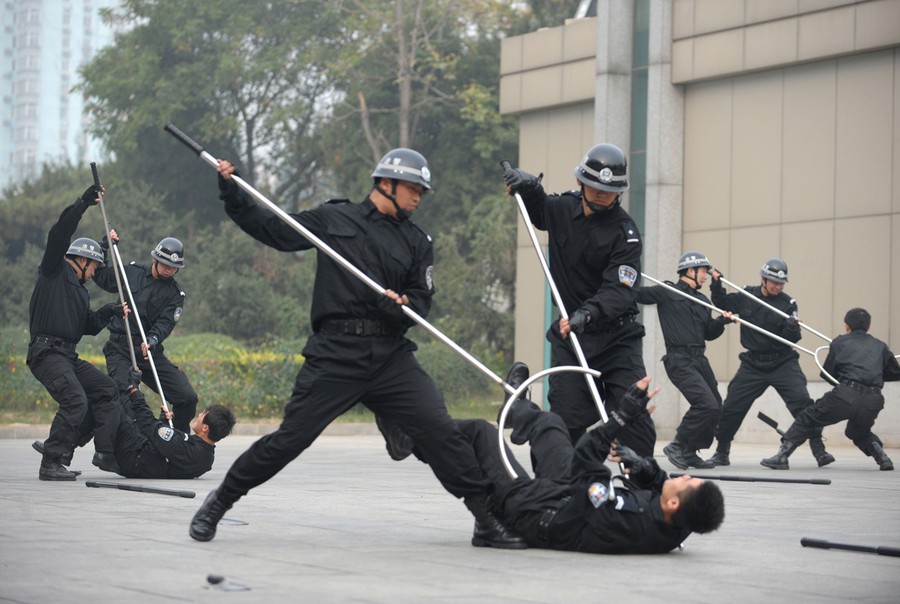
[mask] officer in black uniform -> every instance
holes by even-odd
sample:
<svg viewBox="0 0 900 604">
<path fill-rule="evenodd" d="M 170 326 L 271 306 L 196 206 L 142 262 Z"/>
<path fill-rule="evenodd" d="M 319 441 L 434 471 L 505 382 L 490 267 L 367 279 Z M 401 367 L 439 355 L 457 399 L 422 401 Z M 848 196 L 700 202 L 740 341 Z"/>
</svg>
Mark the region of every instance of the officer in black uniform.
<svg viewBox="0 0 900 604">
<path fill-rule="evenodd" d="M 84 285 L 105 262 L 98 242 L 88 238 L 71 239 L 86 209 L 99 202 L 99 192 L 93 185 L 65 209 L 50 230 L 29 307 L 30 341 L 26 361 L 32 373 L 58 404 L 59 408 L 52 422 L 39 472 L 39 479 L 51 481 L 74 481 L 78 473 L 70 471 L 64 467 L 70 464 L 79 435 L 79 428 L 87 413 L 89 405 L 108 414 L 119 404 L 116 385 L 108 376 L 78 356 L 76 346 L 83 335 L 97 335 L 114 315 L 124 316 L 128 305 L 106 304 L 96 311 L 90 310 L 90 295 Z M 115 471 L 116 467 L 113 451 L 113 432 L 116 426 L 101 420 L 96 425 L 94 464 L 105 470 Z"/>
<path fill-rule="evenodd" d="M 637 226 L 620 204 L 621 193 L 628 189 L 626 156 L 620 148 L 611 144 L 599 144 L 589 149 L 574 172 L 580 188 L 560 195 L 547 195 L 537 178 L 521 170 L 509 168 L 503 173 L 508 193 L 520 193 L 534 227 L 549 232 L 549 270 L 570 317 L 553 323 L 547 333 L 553 366 L 580 365 L 567 337 L 570 330 L 578 334 L 588 366 L 601 372 L 598 388 L 607 410 L 615 409 L 627 388 L 646 375 L 642 355 L 643 325 L 634 321 L 638 312 L 634 287 L 640 280 L 642 244 Z M 558 373 L 550 376 L 548 397 L 551 410 L 563 417 L 573 442 L 601 418 L 582 374 Z M 626 428 L 621 438 L 623 443 L 644 456 L 653 455 L 656 433 L 652 419 L 646 414 L 635 424 Z"/>
<path fill-rule="evenodd" d="M 500 456 L 497 428 L 485 420 L 460 420 L 461 427 L 471 440 L 483 468 L 494 486 L 496 499 L 511 526 L 525 536 L 530 547 L 608 554 L 641 554 L 664 553 L 676 548 L 693 532 L 704 533 L 718 529 L 724 517 L 724 501 L 721 492 L 713 482 L 687 476 L 669 478 L 651 457 L 642 458 L 629 449 L 611 444 L 624 427 L 645 414 L 648 401 L 656 392 L 648 393 L 649 377 L 636 382 L 620 400 L 618 408 L 609 412 L 610 421 L 582 436 L 573 449 L 566 427 L 557 414 L 540 411 L 532 402 L 522 399 L 515 401 L 507 416 L 513 431 L 529 440 L 535 478 L 530 478 L 508 451 L 508 458 L 519 478 L 510 478 Z M 620 484 L 613 484 L 610 471 L 604 463 L 612 447 L 614 452 L 613 461 L 622 461 L 631 476 Z"/>
<path fill-rule="evenodd" d="M 728 387 L 716 436 L 717 444 L 716 451 L 710 460 L 718 466 L 730 465 L 729 457 L 731 442 L 754 401 L 770 386 L 777 390 L 794 419 L 813 402 L 807 391 L 807 381 L 799 366 L 799 354 L 789 346 L 743 325 L 740 330 L 741 343 L 747 350 L 740 354 L 741 364 Z M 798 342 L 801 338 L 797 304 L 794 299 L 783 292 L 784 285 L 788 280 L 788 267 L 781 258 L 771 258 L 760 269 L 761 282 L 760 286 L 746 286 L 744 290 L 768 305 L 790 316 L 785 318 L 742 293 L 726 293 L 718 271 L 713 268 L 711 290 L 714 305 L 739 315 L 742 319 L 790 342 Z M 825 450 L 820 428 L 809 440 L 811 450 L 820 467 L 833 462 L 835 458 Z"/>
<path fill-rule="evenodd" d="M 840 383 L 798 415 L 789 429 L 783 434 L 781 448 L 774 456 L 761 461 L 761 465 L 774 469 L 789 469 L 788 457 L 806 439 L 821 432 L 822 427 L 847 420 L 845 434 L 863 453 L 874 458 L 882 471 L 894 470 L 892 461 L 885 453 L 882 442 L 871 430 L 877 417 L 884 406 L 882 390 L 885 381 L 900 381 L 900 365 L 886 343 L 868 334 L 872 316 L 863 308 L 853 308 L 846 313 L 844 320 L 846 333 L 835 338 L 830 344 L 829 353 L 823 366 L 825 371 Z"/>
<path fill-rule="evenodd" d="M 158 394 L 158 389 L 146 352 L 153 354 L 153 361 L 166 399 L 173 413 L 173 426 L 186 433 L 196 412 L 198 397 L 185 373 L 166 357 L 163 342 L 172 332 L 183 313 L 185 293 L 173 276 L 184 267 L 184 249 L 182 243 L 174 237 L 165 237 L 150 253 L 153 262 L 150 267 L 132 262 L 125 267 L 125 275 L 147 339 L 146 346 L 142 341 L 135 317 L 130 319 L 131 343 L 128 339 L 124 321 L 116 318 L 109 325 L 110 337 L 104 348 L 108 373 L 115 380 L 123 394 L 127 392 L 131 367 L 131 355 L 127 346 L 134 346 L 138 368 L 142 373 L 145 384 Z M 117 285 L 113 268 L 107 267 L 97 271 L 93 279 L 99 287 L 110 292 L 117 292 Z M 119 241 L 114 230 L 111 234 L 114 241 Z"/>
<path fill-rule="evenodd" d="M 636 300 L 641 304 L 656 304 L 667 353 L 662 358 L 668 377 L 688 401 L 690 407 L 677 429 L 675 439 L 662 450 L 671 463 L 682 470 L 691 467 L 702 469 L 715 467 L 713 463 L 699 457 L 697 451 L 711 446 L 722 407 L 722 400 L 718 391 L 716 378 L 705 355 L 705 343 L 721 336 L 727 323 L 731 322 L 731 313 L 713 318 L 709 309 L 660 285 L 639 287 Z M 706 256 L 693 250 L 682 255 L 677 266 L 679 278 L 676 283 L 665 282 L 670 286 L 703 303 L 710 304 L 709 299 L 699 291 L 706 280 L 711 266 Z"/>
<path fill-rule="evenodd" d="M 129 392 L 122 397 L 123 407 L 114 407 L 115 439 L 115 454 L 119 467 L 119 475 L 129 478 L 174 479 L 189 479 L 199 477 L 211 469 L 214 459 L 216 443 L 231 433 L 235 420 L 233 413 L 225 406 L 218 404 L 209 406 L 190 422 L 191 435 L 169 425 L 168 421 L 172 416 L 171 412 L 159 418 L 153 416 L 139 388 L 131 387 Z M 35 441 L 32 446 L 40 452 L 44 445 L 41 441 Z M 133 383 L 140 383 L 140 374 L 131 373 L 137 378 Z"/>
<path fill-rule="evenodd" d="M 403 313 L 401 305 L 408 305 L 422 317 L 430 310 L 434 291 L 432 239 L 409 219 L 430 187 L 431 176 L 426 159 L 413 149 L 399 148 L 388 152 L 374 168 L 374 188 L 361 204 L 338 199 L 292 217 L 344 258 L 388 290 L 380 296 L 325 253 L 319 254 L 311 310 L 313 333 L 303 351 L 305 361 L 297 377 L 280 429 L 256 441 L 232 466 L 221 485 L 210 494 L 191 522 L 190 536 L 203 542 L 214 538 L 217 523 L 237 499 L 272 477 L 305 450 L 331 421 L 360 402 L 379 415 L 400 425 L 413 439 L 443 486 L 456 497 L 463 498 L 476 520 L 474 541 L 495 547 L 522 548 L 525 540 L 507 530 L 489 507 L 487 482 L 469 445 L 448 413 L 437 387 L 414 357 L 415 344 L 403 335 L 414 323 Z M 227 214 L 246 232 L 264 244 L 286 252 L 312 248 L 312 244 L 272 212 L 255 204 L 231 179 L 235 167 L 225 160 L 219 164 L 219 183 Z"/>
</svg>

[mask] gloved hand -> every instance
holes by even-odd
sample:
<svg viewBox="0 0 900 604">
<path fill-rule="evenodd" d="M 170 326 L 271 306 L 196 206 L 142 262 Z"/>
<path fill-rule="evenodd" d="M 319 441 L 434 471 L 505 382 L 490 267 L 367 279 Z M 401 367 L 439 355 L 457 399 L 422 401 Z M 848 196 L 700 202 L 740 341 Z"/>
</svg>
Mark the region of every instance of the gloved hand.
<svg viewBox="0 0 900 604">
<path fill-rule="evenodd" d="M 158 340 L 157 336 L 153 335 L 151 335 L 147 337 L 147 345 L 148 349 L 152 349 L 158 344 Z"/>
<path fill-rule="evenodd" d="M 378 297 L 376 304 L 378 308 L 384 316 L 384 319 L 389 323 L 395 326 L 401 326 L 404 315 L 402 308 L 403 304 L 398 304 L 395 300 L 383 295 Z"/>
<path fill-rule="evenodd" d="M 115 316 L 122 318 L 126 315 L 122 304 L 118 303 L 109 303 L 102 306 L 97 312 L 106 317 L 106 320 L 108 320 Z"/>
<path fill-rule="evenodd" d="M 88 189 L 85 190 L 81 197 L 82 202 L 88 205 L 96 205 L 99 201 L 99 192 L 95 185 L 91 185 Z"/>
<path fill-rule="evenodd" d="M 611 456 L 617 457 L 621 464 L 628 470 L 631 476 L 636 476 L 649 469 L 651 464 L 644 458 L 640 456 L 632 449 L 615 442 L 611 451 Z"/>
<path fill-rule="evenodd" d="M 128 373 L 129 377 L 129 389 L 134 388 L 139 388 L 142 381 L 142 372 L 138 369 L 130 368 Z"/>
<path fill-rule="evenodd" d="M 543 173 L 536 177 L 520 169 L 512 168 L 511 166 L 504 169 L 503 177 L 506 184 L 512 193 L 518 193 L 522 194 L 527 193 L 540 186 Z"/>
<path fill-rule="evenodd" d="M 569 318 L 569 326 L 572 332 L 574 332 L 578 335 L 582 334 L 586 325 L 591 322 L 592 317 L 588 309 L 580 308 L 573 313 Z"/>
<path fill-rule="evenodd" d="M 633 422 L 640 414 L 645 413 L 650 399 L 647 391 L 640 388 L 636 384 L 632 384 L 619 402 L 619 407 L 608 412 L 609 421 L 604 426 L 604 430 L 609 437 L 613 438 L 627 425 Z"/>
</svg>

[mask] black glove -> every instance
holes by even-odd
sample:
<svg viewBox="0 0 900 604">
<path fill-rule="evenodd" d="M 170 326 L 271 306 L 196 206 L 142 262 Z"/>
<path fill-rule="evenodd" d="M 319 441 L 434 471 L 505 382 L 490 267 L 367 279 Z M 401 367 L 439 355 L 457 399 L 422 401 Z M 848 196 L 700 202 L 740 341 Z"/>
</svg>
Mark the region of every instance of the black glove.
<svg viewBox="0 0 900 604">
<path fill-rule="evenodd" d="M 119 303 L 109 303 L 104 305 L 97 311 L 107 321 L 114 316 L 121 318 L 125 317 L 124 307 Z"/>
<path fill-rule="evenodd" d="M 129 389 L 134 388 L 138 388 L 142 382 L 142 372 L 138 369 L 130 368 L 128 373 L 129 377 Z"/>
<path fill-rule="evenodd" d="M 615 453 L 619 458 L 623 466 L 628 469 L 631 476 L 636 476 L 651 468 L 650 462 L 643 457 L 639 456 L 635 451 L 630 448 L 617 443 L 615 449 Z"/>
<path fill-rule="evenodd" d="M 151 335 L 147 337 L 147 345 L 148 349 L 152 349 L 153 348 L 158 344 L 158 340 L 157 336 L 153 335 Z"/>
<path fill-rule="evenodd" d="M 582 308 L 575 311 L 569 318 L 569 323 L 570 329 L 578 335 L 582 334 L 586 325 L 591 322 L 592 318 L 590 312 L 586 309 Z"/>
<path fill-rule="evenodd" d="M 382 313 L 386 321 L 392 325 L 399 327 L 402 326 L 404 314 L 402 308 L 403 305 L 399 304 L 394 300 L 386 296 L 383 295 L 379 296 L 376 304 L 378 308 Z"/>
<path fill-rule="evenodd" d="M 99 191 L 95 185 L 91 185 L 88 189 L 85 190 L 81 197 L 82 202 L 89 206 L 98 204 Z"/>
<path fill-rule="evenodd" d="M 522 194 L 527 193 L 540 186 L 543 173 L 536 177 L 520 169 L 510 167 L 505 168 L 503 175 L 504 180 L 512 193 L 518 193 Z"/>
<path fill-rule="evenodd" d="M 610 411 L 608 414 L 609 421 L 603 426 L 603 431 L 611 440 L 616 437 L 621 430 L 627 425 L 633 422 L 641 413 L 646 413 L 646 409 L 650 399 L 646 391 L 640 389 L 633 383 L 619 402 L 619 407 Z"/>
</svg>

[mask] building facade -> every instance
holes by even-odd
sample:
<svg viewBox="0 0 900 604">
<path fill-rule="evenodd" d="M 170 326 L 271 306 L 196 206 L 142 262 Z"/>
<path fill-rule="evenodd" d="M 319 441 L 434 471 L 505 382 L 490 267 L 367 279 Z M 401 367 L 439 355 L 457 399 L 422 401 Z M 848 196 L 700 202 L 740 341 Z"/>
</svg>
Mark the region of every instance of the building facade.
<svg viewBox="0 0 900 604">
<path fill-rule="evenodd" d="M 520 167 L 545 174 L 545 188 L 557 192 L 576 187 L 572 171 L 586 149 L 599 142 L 613 142 L 629 152 L 631 189 L 623 200 L 644 234 L 643 272 L 658 279 L 674 279 L 677 259 L 684 250 L 702 250 L 727 278 L 738 285 L 759 284 L 758 268 L 770 257 L 785 258 L 790 270 L 787 292 L 798 300 L 801 321 L 832 337 L 842 332 L 842 315 L 853 306 L 865 306 L 873 315 L 872 333 L 900 352 L 900 31 L 900 0 L 607 0 L 596 3 L 596 16 L 504 40 L 501 61 L 501 112 L 520 116 Z M 520 226 L 516 306 L 516 357 L 535 367 L 549 366 L 543 331 L 555 315 L 528 234 Z M 640 314 L 647 330 L 643 351 L 648 372 L 663 389 L 655 416 L 662 439 L 670 438 L 687 405 L 667 380 L 660 359 L 665 351 L 654 308 L 648 307 Z M 761 410 L 787 427 L 791 419 L 778 395 L 770 391 L 753 407 L 736 440 L 777 442 L 777 435 L 754 417 Z M 707 348 L 723 394 L 739 363 L 738 328 Z M 900 384 L 885 387 L 887 404 L 874 429 L 892 446 L 900 446 Z M 813 398 L 828 390 L 811 355 L 800 354 Z M 813 351 L 827 342 L 805 331 L 800 344 Z M 839 440 L 843 426 L 834 426 L 829 434 Z"/>
</svg>

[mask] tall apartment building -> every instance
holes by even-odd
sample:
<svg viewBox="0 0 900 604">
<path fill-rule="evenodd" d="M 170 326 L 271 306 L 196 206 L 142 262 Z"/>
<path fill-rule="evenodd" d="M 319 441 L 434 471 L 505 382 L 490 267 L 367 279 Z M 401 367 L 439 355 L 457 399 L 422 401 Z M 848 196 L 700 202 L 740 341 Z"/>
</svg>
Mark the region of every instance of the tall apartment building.
<svg viewBox="0 0 900 604">
<path fill-rule="evenodd" d="M 112 41 L 114 31 L 100 21 L 99 9 L 117 5 L 119 0 L 3 0 L 0 4 L 0 167 L 0 188 L 12 185 L 37 176 L 45 162 L 77 162 L 102 160 L 103 152 L 99 143 L 87 135 L 89 123 L 83 112 L 84 104 L 82 96 L 71 89 L 79 82 L 78 68 L 92 58 L 98 50 Z"/>
</svg>

